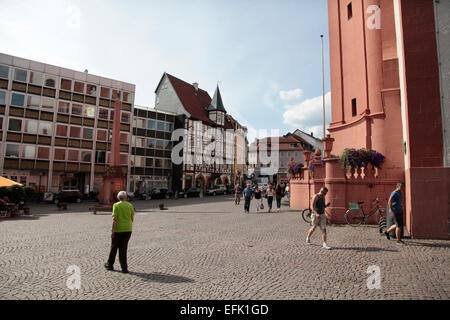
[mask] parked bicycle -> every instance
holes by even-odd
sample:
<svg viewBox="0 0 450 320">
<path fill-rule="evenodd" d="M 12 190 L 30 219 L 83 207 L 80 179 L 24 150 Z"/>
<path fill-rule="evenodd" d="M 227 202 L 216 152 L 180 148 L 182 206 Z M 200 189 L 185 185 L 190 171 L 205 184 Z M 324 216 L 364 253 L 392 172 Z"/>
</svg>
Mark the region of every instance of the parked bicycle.
<svg viewBox="0 0 450 320">
<path fill-rule="evenodd" d="M 351 226 L 355 227 L 367 222 L 371 216 L 376 214 L 376 220 L 379 225 L 381 220 L 386 218 L 386 209 L 380 205 L 379 199 L 377 198 L 372 201 L 372 207 L 370 213 L 366 214 L 363 207 L 364 201 L 356 202 L 358 203 L 350 203 L 350 208 L 345 214 L 345 219 L 347 223 Z"/>
<path fill-rule="evenodd" d="M 311 208 L 307 208 L 302 211 L 302 217 L 305 222 L 309 224 L 311 224 L 312 216 L 314 214 Z M 326 209 L 325 210 L 325 214 L 327 214 L 328 213 Z"/>
</svg>

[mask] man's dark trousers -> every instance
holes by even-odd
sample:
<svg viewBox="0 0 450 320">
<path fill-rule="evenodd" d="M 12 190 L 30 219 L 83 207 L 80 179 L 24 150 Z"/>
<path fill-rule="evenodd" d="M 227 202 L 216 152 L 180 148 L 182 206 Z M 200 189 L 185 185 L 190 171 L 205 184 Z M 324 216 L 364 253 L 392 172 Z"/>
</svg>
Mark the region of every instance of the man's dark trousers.
<svg viewBox="0 0 450 320">
<path fill-rule="evenodd" d="M 119 260 L 122 270 L 128 270 L 127 261 L 127 249 L 129 240 L 131 236 L 131 232 L 115 232 L 112 240 L 111 249 L 108 261 L 108 266 L 113 267 L 116 258 L 117 250 L 119 250 Z"/>
<path fill-rule="evenodd" d="M 250 208 L 251 197 L 245 197 L 244 211 L 245 210 L 247 212 L 249 212 Z"/>
</svg>

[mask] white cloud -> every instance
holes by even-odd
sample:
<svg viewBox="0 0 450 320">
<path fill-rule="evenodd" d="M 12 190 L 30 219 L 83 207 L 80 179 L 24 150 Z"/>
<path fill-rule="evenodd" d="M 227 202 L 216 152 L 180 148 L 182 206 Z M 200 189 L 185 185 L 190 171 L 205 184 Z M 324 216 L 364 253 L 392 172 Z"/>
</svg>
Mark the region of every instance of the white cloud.
<svg viewBox="0 0 450 320">
<path fill-rule="evenodd" d="M 283 115 L 284 120 L 284 124 L 288 125 L 296 129 L 299 129 L 306 132 L 313 132 L 315 136 L 323 137 L 323 99 L 321 95 L 317 97 L 305 100 L 298 104 L 285 106 L 285 111 Z M 328 92 L 325 96 L 325 117 L 326 129 L 331 121 L 331 92 Z"/>
<path fill-rule="evenodd" d="M 283 90 L 279 92 L 280 99 L 287 101 L 294 100 L 298 100 L 302 97 L 303 93 L 303 91 L 302 90 L 298 88 L 299 89 L 295 89 L 287 91 L 283 91 Z"/>
</svg>

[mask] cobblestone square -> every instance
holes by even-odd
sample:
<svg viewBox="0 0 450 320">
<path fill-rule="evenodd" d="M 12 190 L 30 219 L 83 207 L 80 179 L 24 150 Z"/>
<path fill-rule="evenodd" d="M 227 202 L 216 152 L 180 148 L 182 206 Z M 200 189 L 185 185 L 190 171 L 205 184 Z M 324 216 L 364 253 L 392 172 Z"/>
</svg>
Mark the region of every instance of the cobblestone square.
<svg viewBox="0 0 450 320">
<path fill-rule="evenodd" d="M 309 226 L 301 220 L 300 213 L 285 206 L 280 213 L 255 212 L 254 203 L 249 214 L 244 214 L 243 203 L 237 207 L 230 195 L 204 198 L 164 200 L 167 210 L 159 210 L 158 206 L 161 200 L 133 201 L 137 211 L 128 253 L 129 274 L 122 274 L 117 259 L 114 272 L 105 270 L 103 266 L 108 256 L 110 244 L 111 215 L 105 213 L 94 215 L 87 210 L 93 203 L 70 204 L 68 211 L 58 211 L 54 205 L 41 204 L 32 206 L 32 216 L 0 219 L 0 299 L 197 299 L 255 299 L 291 300 L 322 299 L 448 299 L 450 291 L 450 245 L 448 241 L 406 239 L 406 246 L 388 240 L 379 234 L 376 226 L 363 226 L 355 228 L 341 225 L 328 226 L 328 244 L 334 249 L 329 251 L 322 248 L 319 229 L 313 234 L 311 246 L 304 243 Z M 68 266 L 79 266 L 81 273 L 81 289 L 69 289 L 66 283 L 71 274 L 67 273 Z M 381 289 L 368 289 L 367 282 L 371 275 L 366 271 L 373 265 L 380 267 Z"/>
</svg>

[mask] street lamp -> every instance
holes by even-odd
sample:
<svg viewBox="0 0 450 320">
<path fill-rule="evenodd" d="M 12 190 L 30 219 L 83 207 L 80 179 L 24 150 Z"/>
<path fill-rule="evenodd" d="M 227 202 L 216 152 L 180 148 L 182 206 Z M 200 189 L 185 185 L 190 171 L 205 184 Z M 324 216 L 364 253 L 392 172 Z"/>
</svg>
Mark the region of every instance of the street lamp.
<svg viewBox="0 0 450 320">
<path fill-rule="evenodd" d="M 322 44 L 322 87 L 323 105 L 323 140 L 326 136 L 325 129 L 325 91 L 324 72 L 324 44 L 323 39 L 324 35 L 320 35 Z"/>
</svg>

